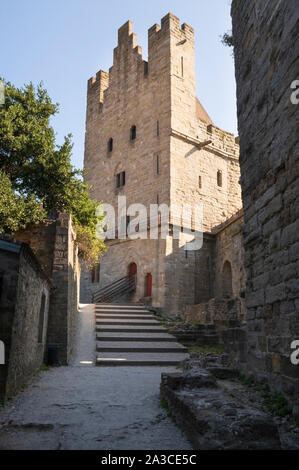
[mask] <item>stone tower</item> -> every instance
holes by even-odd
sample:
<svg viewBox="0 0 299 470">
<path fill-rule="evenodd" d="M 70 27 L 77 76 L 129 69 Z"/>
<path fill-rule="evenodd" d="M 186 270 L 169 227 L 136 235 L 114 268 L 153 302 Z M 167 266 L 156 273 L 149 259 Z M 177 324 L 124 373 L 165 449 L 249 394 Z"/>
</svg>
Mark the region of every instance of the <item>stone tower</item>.
<svg viewBox="0 0 299 470">
<path fill-rule="evenodd" d="M 85 180 L 91 185 L 94 199 L 112 204 L 117 211 L 118 196 L 126 196 L 127 207 L 138 202 L 149 208 L 150 204 L 203 204 L 203 231 L 208 232 L 234 214 L 241 206 L 239 179 L 238 146 L 233 135 L 214 126 L 210 118 L 196 98 L 195 87 L 194 32 L 188 24 L 181 25 L 177 17 L 169 13 L 161 21 L 161 26 L 155 25 L 148 30 L 148 62 L 143 60 L 141 48 L 136 43 L 136 37 L 132 30 L 132 24 L 129 20 L 118 30 L 118 46 L 114 49 L 113 64 L 108 73 L 101 70 L 88 81 L 84 168 L 86 172 Z M 142 239 L 118 238 L 108 241 L 108 251 L 101 260 L 100 285 L 104 286 L 126 275 L 132 262 L 137 265 L 137 289 L 133 300 L 139 300 L 146 295 L 145 286 L 147 274 L 152 276 L 151 303 L 174 314 L 180 313 L 184 305 L 193 303 L 196 288 L 195 275 L 195 252 L 185 250 L 186 238 L 183 233 L 179 240 L 173 238 L 173 228 L 171 224 L 166 239 Z M 184 225 L 184 220 L 174 224 Z"/>
</svg>

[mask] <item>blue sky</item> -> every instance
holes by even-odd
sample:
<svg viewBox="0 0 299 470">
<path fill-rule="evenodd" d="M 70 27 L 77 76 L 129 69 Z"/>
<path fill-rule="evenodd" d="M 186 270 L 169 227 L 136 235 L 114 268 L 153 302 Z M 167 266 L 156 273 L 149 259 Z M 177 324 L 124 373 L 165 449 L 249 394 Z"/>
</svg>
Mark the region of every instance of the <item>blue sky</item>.
<svg viewBox="0 0 299 470">
<path fill-rule="evenodd" d="M 57 142 L 62 143 L 64 134 L 72 133 L 74 145 L 72 162 L 75 166 L 82 167 L 83 162 L 86 95 L 86 81 L 100 69 L 108 70 L 112 64 L 113 49 L 117 44 L 117 29 L 129 19 L 133 21 L 133 29 L 137 36 L 138 44 L 142 46 L 143 56 L 147 58 L 147 30 L 170 11 L 195 29 L 197 95 L 216 125 L 237 135 L 234 67 L 230 49 L 223 46 L 219 36 L 231 28 L 230 8 L 231 0 L 110 0 L 109 2 L 100 0 L 2 0 L 1 5 L 2 20 L 0 32 L 1 46 L 0 75 L 17 86 L 21 86 L 31 81 L 35 84 L 42 81 L 54 102 L 60 103 L 60 112 L 55 118 L 52 123 L 57 133 Z"/>
</svg>

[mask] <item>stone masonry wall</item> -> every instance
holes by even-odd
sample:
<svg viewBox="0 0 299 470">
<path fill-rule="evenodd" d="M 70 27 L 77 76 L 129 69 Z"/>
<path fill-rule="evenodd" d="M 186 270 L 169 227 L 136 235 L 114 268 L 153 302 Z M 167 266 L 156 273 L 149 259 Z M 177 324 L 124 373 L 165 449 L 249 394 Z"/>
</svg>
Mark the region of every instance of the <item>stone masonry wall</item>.
<svg viewBox="0 0 299 470">
<path fill-rule="evenodd" d="M 232 218 L 213 231 L 216 235 L 215 258 L 215 283 L 214 287 L 215 297 L 219 299 L 225 297 L 224 286 L 223 287 L 224 267 L 225 263 L 229 262 L 232 273 L 232 297 L 239 300 L 242 307 L 242 315 L 245 319 L 245 289 L 246 277 L 244 265 L 244 257 L 243 236 L 242 227 L 243 229 L 244 220 L 242 212 L 241 213 Z"/>
<path fill-rule="evenodd" d="M 272 387 L 282 391 L 294 402 L 295 412 L 299 414 L 299 366 L 290 363 L 291 341 L 299 338 L 299 289 L 298 285 L 299 263 L 299 198 L 298 104 L 291 104 L 291 83 L 298 78 L 298 1 L 233 0 L 232 13 L 237 89 L 237 102 L 240 144 L 241 181 L 245 223 L 244 232 L 245 264 L 246 271 L 247 341 L 246 370 L 267 378 Z"/>
<path fill-rule="evenodd" d="M 5 364 L 0 365 L 0 400 L 3 401 L 5 397 L 7 376 L 8 372 L 9 354 L 11 348 L 12 336 L 12 329 L 14 316 L 16 292 L 17 288 L 18 277 L 19 257 L 18 253 L 0 250 L 0 283 L 1 287 L 0 296 L 0 340 L 5 344 Z"/>
<path fill-rule="evenodd" d="M 214 228 L 212 233 L 208 234 L 204 234 L 204 240 L 203 247 L 195 253 L 195 295 L 194 302 L 187 303 L 184 313 L 184 317 L 185 321 L 197 321 L 203 323 L 214 323 L 219 329 L 241 323 L 245 318 L 245 281 L 244 260 L 243 237 L 242 233 L 243 221 L 242 210 L 240 212 L 222 224 Z M 224 265 L 228 262 L 231 268 L 231 285 L 232 289 L 229 296 L 224 291 Z"/>
<path fill-rule="evenodd" d="M 2 280 L 1 284 L 0 313 L 0 339 L 5 343 L 5 365 L 0 365 L 0 395 L 3 400 L 12 397 L 38 368 L 43 363 L 46 345 L 50 293 L 51 284 L 41 269 L 37 260 L 28 246 L 10 237 L 1 236 L 1 240 L 5 239 L 11 245 L 6 249 L 0 249 L 0 275 Z M 16 250 L 11 250 L 12 246 Z"/>
<path fill-rule="evenodd" d="M 71 353 L 74 335 L 76 327 L 78 312 L 79 292 L 78 279 L 80 272 L 77 249 L 75 245 L 75 233 L 73 232 L 70 214 L 60 214 L 56 223 L 56 230 L 53 263 L 53 269 L 51 278 L 54 285 L 54 289 L 51 296 L 50 303 L 48 334 L 48 346 L 58 348 L 58 359 L 60 363 L 67 363 Z"/>
<path fill-rule="evenodd" d="M 14 236 L 15 238 L 24 242 L 30 245 L 30 247 L 38 259 L 44 271 L 49 278 L 51 276 L 53 267 L 53 255 L 55 239 L 56 225 L 56 219 L 45 219 L 42 223 L 36 224 L 31 224 L 25 228 L 15 233 Z"/>
<path fill-rule="evenodd" d="M 164 282 L 165 284 L 164 273 L 165 240 L 128 240 L 109 242 L 107 251 L 101 259 L 100 283 L 100 287 L 103 287 L 110 283 L 112 279 L 118 279 L 129 274 L 129 267 L 130 263 L 136 263 L 137 267 L 137 282 L 136 293 L 130 296 L 130 301 L 135 302 L 140 301 L 145 295 L 145 290 L 146 274 L 152 273 L 152 294 L 155 299 L 157 308 L 163 306 Z M 105 262 L 108 256 L 109 262 Z M 161 284 L 159 281 L 161 278 Z"/>
<path fill-rule="evenodd" d="M 30 261 L 30 256 L 27 251 L 22 250 L 20 259 L 16 297 L 15 311 L 13 324 L 11 348 L 9 361 L 8 376 L 6 391 L 6 398 L 13 396 L 39 367 L 44 361 L 46 346 L 48 319 L 50 292 L 50 284 L 41 273 L 37 271 Z M 44 304 L 43 321 L 40 319 L 43 294 L 44 296 Z M 39 334 L 40 320 L 43 324 L 42 329 L 42 337 L 39 341 Z"/>
<path fill-rule="evenodd" d="M 79 299 L 79 291 L 80 269 L 75 241 L 75 234 L 72 228 L 71 218 L 70 214 L 62 213 L 55 219 L 47 219 L 41 223 L 36 225 L 32 225 L 23 230 L 16 233 L 15 236 L 19 239 L 29 244 L 37 257 L 43 268 L 53 283 L 54 289 L 51 294 L 48 337 L 48 343 L 49 347 L 57 347 L 59 351 L 60 362 L 67 362 L 71 352 L 73 339 L 76 326 L 76 322 Z"/>
</svg>

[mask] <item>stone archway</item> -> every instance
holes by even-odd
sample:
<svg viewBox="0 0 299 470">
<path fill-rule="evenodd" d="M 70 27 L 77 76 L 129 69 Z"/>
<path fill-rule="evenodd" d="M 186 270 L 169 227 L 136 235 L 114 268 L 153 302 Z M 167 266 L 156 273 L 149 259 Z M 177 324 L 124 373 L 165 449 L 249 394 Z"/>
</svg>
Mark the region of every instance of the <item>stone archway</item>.
<svg viewBox="0 0 299 470">
<path fill-rule="evenodd" d="M 233 293 L 232 284 L 232 271 L 231 264 L 229 261 L 225 261 L 222 272 L 222 296 L 226 298 L 228 298 L 232 297 Z"/>
</svg>

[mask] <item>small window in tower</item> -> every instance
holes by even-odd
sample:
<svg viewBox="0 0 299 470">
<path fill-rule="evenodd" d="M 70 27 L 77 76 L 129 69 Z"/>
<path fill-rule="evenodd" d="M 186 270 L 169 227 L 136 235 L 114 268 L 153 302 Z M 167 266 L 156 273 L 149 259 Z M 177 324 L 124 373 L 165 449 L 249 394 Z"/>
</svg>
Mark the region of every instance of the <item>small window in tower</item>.
<svg viewBox="0 0 299 470">
<path fill-rule="evenodd" d="M 198 186 L 201 190 L 202 186 L 202 179 L 201 175 L 199 175 L 198 180 Z"/>
<path fill-rule="evenodd" d="M 136 138 L 136 127 L 134 124 L 131 128 L 130 133 L 130 140 L 135 140 Z"/>
<path fill-rule="evenodd" d="M 148 74 L 148 62 L 146 61 L 144 61 L 144 76 L 147 76 Z"/>
<path fill-rule="evenodd" d="M 217 172 L 217 185 L 220 187 L 222 187 L 222 172 L 223 171 L 219 170 Z"/>
<path fill-rule="evenodd" d="M 118 189 L 121 185 L 120 182 L 121 180 L 121 176 L 120 178 L 121 174 L 119 172 L 116 176 L 116 186 Z"/>
<path fill-rule="evenodd" d="M 157 119 L 157 127 L 156 128 L 157 136 L 159 136 L 160 132 L 159 126 L 159 122 Z"/>
<path fill-rule="evenodd" d="M 108 141 L 108 152 L 112 152 L 113 150 L 113 138 L 110 138 Z"/>
<path fill-rule="evenodd" d="M 184 59 L 185 58 L 181 57 L 181 75 L 183 78 L 184 74 Z"/>
<path fill-rule="evenodd" d="M 156 158 L 156 172 L 158 176 L 160 172 L 159 163 L 159 155 L 157 155 Z"/>
<path fill-rule="evenodd" d="M 125 185 L 125 171 L 121 172 L 117 174 L 116 175 L 116 188 L 119 188 Z"/>
</svg>

